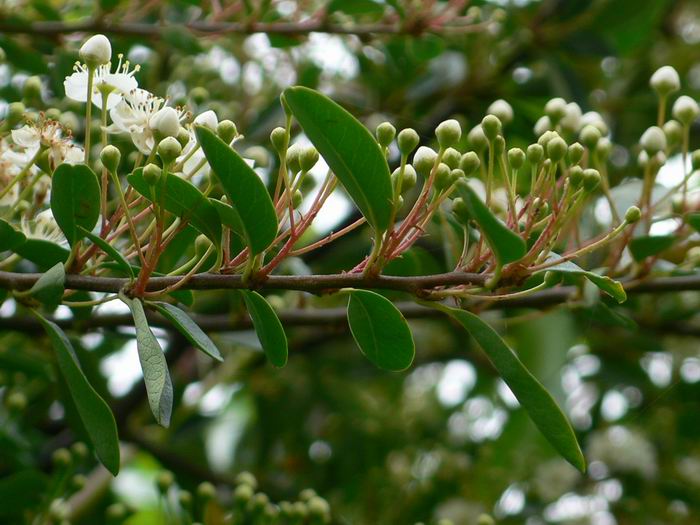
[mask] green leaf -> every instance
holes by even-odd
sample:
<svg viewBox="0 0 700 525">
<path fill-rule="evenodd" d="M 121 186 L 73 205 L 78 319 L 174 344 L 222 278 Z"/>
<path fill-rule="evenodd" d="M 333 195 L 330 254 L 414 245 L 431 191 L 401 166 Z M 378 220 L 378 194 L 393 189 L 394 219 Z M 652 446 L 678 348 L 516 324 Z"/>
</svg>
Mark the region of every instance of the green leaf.
<svg viewBox="0 0 700 525">
<path fill-rule="evenodd" d="M 191 344 L 213 358 L 219 361 L 224 361 L 218 349 L 212 341 L 190 317 L 182 310 L 171 304 L 163 302 L 150 302 L 149 304 L 156 308 L 158 312 L 171 322 L 186 338 Z"/>
<path fill-rule="evenodd" d="M 89 231 L 79 226 L 81 233 L 87 237 L 92 242 L 96 245 L 116 263 L 122 271 L 130 275 L 131 279 L 135 277 L 131 266 L 125 257 L 105 240 Z"/>
<path fill-rule="evenodd" d="M 163 203 L 164 208 L 169 212 L 188 222 L 195 228 L 211 240 L 218 249 L 221 243 L 221 224 L 216 210 L 208 199 L 191 183 L 173 174 L 167 174 L 153 189 L 144 179 L 141 167 L 126 177 L 128 183 L 148 200 L 152 200 L 151 190 L 154 189 L 155 197 L 158 201 Z M 166 191 L 163 199 L 163 191 Z"/>
<path fill-rule="evenodd" d="M 55 350 L 59 368 L 65 380 L 78 412 L 101 463 L 115 476 L 119 473 L 120 459 L 119 442 L 116 425 L 112 412 L 107 404 L 92 387 L 83 373 L 72 345 L 62 330 L 55 324 L 34 312 L 47 333 Z"/>
<path fill-rule="evenodd" d="M 37 470 L 22 470 L 3 477 L 0 481 L 0 502 L 5 503 L 0 505 L 0 518 L 16 518 L 13 520 L 9 520 L 5 523 L 23 523 L 22 516 L 26 510 L 38 508 L 45 493 L 49 480 L 48 476 Z"/>
<path fill-rule="evenodd" d="M 458 190 L 467 207 L 470 216 L 479 226 L 495 256 L 500 265 L 505 265 L 517 261 L 526 255 L 527 251 L 526 243 L 517 233 L 510 229 L 499 219 L 494 215 L 464 179 L 458 183 Z"/>
<path fill-rule="evenodd" d="M 329 98 L 309 88 L 297 86 L 288 88 L 283 92 L 283 99 L 298 121 L 307 136 L 323 157 L 371 226 L 378 232 L 383 232 L 388 228 L 392 210 L 393 194 L 389 170 L 386 160 L 378 144 L 370 132 L 348 112 Z"/>
<path fill-rule="evenodd" d="M 22 232 L 15 230 L 13 226 L 3 219 L 0 219 L 0 252 L 5 251 L 12 251 L 17 247 L 26 241 L 26 237 Z"/>
<path fill-rule="evenodd" d="M 25 291 L 18 293 L 19 296 L 30 296 L 40 302 L 49 310 L 53 310 L 60 304 L 64 293 L 65 273 L 64 264 L 59 262 L 43 274 L 34 284 L 31 288 Z"/>
<path fill-rule="evenodd" d="M 536 425 L 551 444 L 567 461 L 583 473 L 586 469 L 585 460 L 571 425 L 551 395 L 528 370 L 513 351 L 505 343 L 495 330 L 477 316 L 467 311 L 449 307 L 438 303 L 422 303 L 444 312 L 462 325 L 478 343 L 503 379 Z"/>
<path fill-rule="evenodd" d="M 140 298 L 130 299 L 122 295 L 121 299 L 130 309 L 135 323 L 137 347 L 147 392 L 150 408 L 157 422 L 164 427 L 169 427 L 173 403 L 173 389 L 164 353 L 158 341 L 151 331 Z"/>
<path fill-rule="evenodd" d="M 277 367 L 283 367 L 287 363 L 288 355 L 288 348 L 287 339 L 285 333 L 277 315 L 274 310 L 266 300 L 258 293 L 254 291 L 241 290 L 248 311 L 259 339 L 262 347 L 270 362 Z"/>
<path fill-rule="evenodd" d="M 89 167 L 83 164 L 61 164 L 55 169 L 52 179 L 50 203 L 55 220 L 72 246 L 84 236 L 78 228 L 78 226 L 90 232 L 96 225 L 100 212 L 100 186 L 96 175 Z"/>
<path fill-rule="evenodd" d="M 203 150 L 213 172 L 219 180 L 233 208 L 238 214 L 243 231 L 243 236 L 253 255 L 257 255 L 270 246 L 276 237 L 278 229 L 277 215 L 268 191 L 263 182 L 251 167 L 242 159 L 238 153 L 225 143 L 213 132 L 207 128 L 200 126 L 196 126 L 195 131 L 197 139 Z"/>
<path fill-rule="evenodd" d="M 407 323 L 403 316 L 393 303 L 378 293 L 364 290 L 353 290 L 350 295 L 347 310 L 348 321 L 352 335 L 363 354 L 374 364 L 380 368 L 391 371 L 399 371 L 407 369 L 413 361 L 415 354 L 415 346 L 411 332 Z"/>
<path fill-rule="evenodd" d="M 634 259 L 639 262 L 648 257 L 656 255 L 666 250 L 672 246 L 676 238 L 677 237 L 669 233 L 668 235 L 654 235 L 637 237 L 632 239 L 629 244 L 629 249 Z"/>
<path fill-rule="evenodd" d="M 626 292 L 621 283 L 606 276 L 602 276 L 590 271 L 584 270 L 571 261 L 566 261 L 535 273 L 540 273 L 546 271 L 550 271 L 565 274 L 583 276 L 604 292 L 611 296 L 619 303 L 625 302 L 627 298 Z M 562 258 L 558 254 L 550 253 L 545 262 L 557 260 Z"/>
<path fill-rule="evenodd" d="M 689 212 L 684 217 L 685 222 L 691 226 L 694 229 L 700 233 L 700 212 Z"/>
<path fill-rule="evenodd" d="M 70 252 L 62 246 L 47 240 L 30 238 L 15 248 L 15 253 L 28 260 L 34 263 L 42 270 L 47 270 L 57 263 L 61 262 L 65 263 L 68 259 Z"/>
<path fill-rule="evenodd" d="M 210 198 L 211 203 L 214 205 L 219 216 L 221 223 L 229 228 L 243 239 L 245 239 L 245 228 L 239 215 L 233 207 L 217 199 Z"/>
</svg>

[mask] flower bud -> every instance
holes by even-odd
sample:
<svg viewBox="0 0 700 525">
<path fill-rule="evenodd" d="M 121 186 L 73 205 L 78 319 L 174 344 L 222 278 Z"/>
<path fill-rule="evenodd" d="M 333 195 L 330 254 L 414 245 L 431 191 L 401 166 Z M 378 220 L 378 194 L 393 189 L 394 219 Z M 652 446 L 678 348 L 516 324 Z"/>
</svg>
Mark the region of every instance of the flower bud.
<svg viewBox="0 0 700 525">
<path fill-rule="evenodd" d="M 26 407 L 28 401 L 26 395 L 22 392 L 12 392 L 6 399 L 6 403 L 9 410 L 14 413 L 18 413 L 23 411 Z"/>
<path fill-rule="evenodd" d="M 240 508 L 244 508 L 250 502 L 254 495 L 254 487 L 250 485 L 246 484 L 240 484 L 235 488 L 233 495 L 234 503 Z"/>
<path fill-rule="evenodd" d="M 86 444 L 81 441 L 77 441 L 71 446 L 71 450 L 74 456 L 82 460 L 87 459 L 89 454 L 89 450 Z"/>
<path fill-rule="evenodd" d="M 482 514 L 478 516 L 477 524 L 475 525 L 495 525 L 495 522 L 492 517 L 486 514 Z"/>
<path fill-rule="evenodd" d="M 597 150 L 598 156 L 600 161 L 606 161 L 610 154 L 612 150 L 612 143 L 608 137 L 602 137 L 599 141 L 597 146 Z"/>
<path fill-rule="evenodd" d="M 434 183 L 435 188 L 440 191 L 445 189 L 449 186 L 450 180 L 450 168 L 445 164 L 441 162 L 438 166 L 435 176 Z"/>
<path fill-rule="evenodd" d="M 470 217 L 467 205 L 461 197 L 458 197 L 452 200 L 452 212 L 459 223 L 466 225 L 469 223 Z"/>
<path fill-rule="evenodd" d="M 547 142 L 546 149 L 548 157 L 555 163 L 563 159 L 567 152 L 568 148 L 567 144 L 562 138 L 557 136 L 553 138 Z"/>
<path fill-rule="evenodd" d="M 194 88 L 190 91 L 189 95 L 192 100 L 195 104 L 201 104 L 207 100 L 210 96 L 208 90 L 203 87 L 199 86 Z"/>
<path fill-rule="evenodd" d="M 149 120 L 149 127 L 163 138 L 168 137 L 177 137 L 180 129 L 180 124 L 177 112 L 173 107 L 165 106 L 157 111 Z"/>
<path fill-rule="evenodd" d="M 641 219 L 641 210 L 636 206 L 630 206 L 627 210 L 625 214 L 625 221 L 629 224 L 633 224 L 637 222 Z"/>
<path fill-rule="evenodd" d="M 433 168 L 437 158 L 437 153 L 429 147 L 421 146 L 416 152 L 413 159 L 413 165 L 418 174 L 422 175 L 423 177 L 427 178 Z"/>
<path fill-rule="evenodd" d="M 175 137 L 171 136 L 162 140 L 159 144 L 157 150 L 158 154 L 163 162 L 164 165 L 167 166 L 174 162 L 181 153 L 183 148 Z"/>
<path fill-rule="evenodd" d="M 378 143 L 385 148 L 389 146 L 394 139 L 396 135 L 396 129 L 391 123 L 387 122 L 382 122 L 377 126 L 376 131 L 376 135 Z"/>
<path fill-rule="evenodd" d="M 201 482 L 197 487 L 197 496 L 203 501 L 208 501 L 216 497 L 216 489 L 212 483 L 208 482 Z"/>
<path fill-rule="evenodd" d="M 585 191 L 591 192 L 596 189 L 600 182 L 601 178 L 599 172 L 595 169 L 590 168 L 583 171 L 583 186 Z"/>
<path fill-rule="evenodd" d="M 296 209 L 300 207 L 303 202 L 303 196 L 302 192 L 298 189 L 296 190 L 295 190 L 292 196 L 292 205 L 293 209 Z"/>
<path fill-rule="evenodd" d="M 544 148 L 539 144 L 530 144 L 527 149 L 526 156 L 529 163 L 534 166 L 539 164 L 543 160 L 544 156 Z"/>
<path fill-rule="evenodd" d="M 106 145 L 102 150 L 100 154 L 100 159 L 104 167 L 111 173 L 116 173 L 120 162 L 121 154 L 119 149 L 112 145 Z"/>
<path fill-rule="evenodd" d="M 415 170 L 412 166 L 408 164 L 404 166 L 404 170 L 402 179 L 401 184 L 401 194 L 411 189 L 416 185 L 417 179 L 417 175 Z M 395 169 L 391 176 L 392 182 L 392 187 L 397 188 L 398 181 L 398 177 L 401 171 L 401 167 Z"/>
<path fill-rule="evenodd" d="M 466 175 L 464 171 L 458 168 L 457 168 L 455 169 L 454 169 L 450 172 L 449 183 L 450 186 L 459 180 L 459 179 L 466 178 Z"/>
<path fill-rule="evenodd" d="M 320 523 L 327 524 L 330 520 L 330 507 L 326 500 L 320 497 L 316 496 L 307 501 L 308 510 L 312 520 L 316 519 L 315 523 Z"/>
<path fill-rule="evenodd" d="M 670 66 L 663 66 L 654 72 L 650 79 L 650 86 L 656 91 L 658 95 L 664 97 L 671 93 L 680 90 L 680 79 L 676 70 Z"/>
<path fill-rule="evenodd" d="M 456 149 L 452 148 L 447 148 L 443 154 L 442 161 L 450 167 L 450 169 L 454 169 L 458 167 L 461 159 L 461 154 Z"/>
<path fill-rule="evenodd" d="M 152 186 L 156 184 L 159 180 L 162 174 L 161 168 L 155 164 L 150 163 L 143 168 L 143 177 L 146 183 Z"/>
<path fill-rule="evenodd" d="M 222 120 L 216 128 L 216 132 L 219 137 L 223 141 L 228 144 L 236 137 L 238 133 L 236 125 L 230 120 Z"/>
<path fill-rule="evenodd" d="M 236 484 L 244 484 L 248 485 L 254 489 L 257 489 L 258 483 L 256 477 L 251 473 L 247 471 L 243 471 L 236 476 L 235 480 Z"/>
<path fill-rule="evenodd" d="M 71 479 L 71 487 L 77 491 L 81 490 L 85 487 L 87 480 L 86 476 L 82 474 L 75 474 Z"/>
<path fill-rule="evenodd" d="M 693 170 L 700 170 L 700 149 L 693 151 L 691 155 L 691 165 Z"/>
<path fill-rule="evenodd" d="M 567 156 L 570 165 L 574 165 L 579 164 L 583 156 L 584 152 L 584 147 L 579 143 L 577 142 L 572 144 L 568 147 Z"/>
<path fill-rule="evenodd" d="M 536 136 L 540 137 L 545 133 L 552 130 L 553 126 L 548 116 L 542 116 L 537 120 L 533 129 Z"/>
<path fill-rule="evenodd" d="M 640 144 L 650 157 L 661 151 L 665 150 L 667 146 L 666 137 L 662 129 L 656 126 L 652 126 L 645 131 L 640 139 Z"/>
<path fill-rule="evenodd" d="M 23 98 L 27 101 L 41 101 L 42 86 L 41 79 L 37 76 L 31 76 L 25 80 L 22 90 L 22 94 Z"/>
<path fill-rule="evenodd" d="M 213 110 L 209 110 L 200 114 L 194 119 L 193 123 L 196 125 L 200 125 L 205 127 L 215 132 L 217 128 L 218 124 L 218 119 L 216 114 Z"/>
<path fill-rule="evenodd" d="M 697 118 L 700 113 L 700 108 L 694 99 L 688 96 L 682 95 L 673 103 L 672 113 L 674 117 L 684 125 L 688 126 Z"/>
<path fill-rule="evenodd" d="M 572 134 L 580 129 L 580 121 L 582 116 L 582 112 L 580 106 L 574 102 L 566 104 L 566 115 L 559 123 L 563 130 Z"/>
<path fill-rule="evenodd" d="M 126 506 L 122 503 L 115 503 L 110 505 L 109 505 L 105 511 L 105 515 L 109 522 L 120 523 L 126 518 L 128 514 L 128 510 Z"/>
<path fill-rule="evenodd" d="M 25 105 L 21 102 L 14 102 L 9 104 L 6 115 L 6 120 L 10 127 L 14 126 L 21 121 L 26 111 Z"/>
<path fill-rule="evenodd" d="M 652 169 L 652 170 L 656 171 L 660 169 L 667 161 L 667 157 L 666 157 L 665 153 L 660 151 L 654 155 L 649 158 L 649 163 Z"/>
<path fill-rule="evenodd" d="M 319 154 L 314 146 L 308 146 L 303 148 L 300 152 L 299 157 L 299 161 L 301 169 L 305 172 L 311 170 L 315 166 L 319 159 Z"/>
<path fill-rule="evenodd" d="M 54 451 L 52 455 L 52 461 L 55 467 L 65 467 L 71 464 L 72 460 L 72 456 L 69 450 L 65 448 L 59 448 Z"/>
<path fill-rule="evenodd" d="M 286 159 L 288 167 L 292 173 L 298 173 L 301 169 L 299 158 L 302 150 L 302 146 L 298 143 L 295 143 L 288 147 Z"/>
<path fill-rule="evenodd" d="M 487 115 L 482 119 L 481 126 L 484 134 L 487 139 L 491 142 L 500 134 L 502 127 L 501 121 L 494 115 Z"/>
<path fill-rule="evenodd" d="M 495 158 L 499 158 L 503 154 L 505 150 L 505 146 L 506 146 L 504 137 L 499 135 L 500 136 L 495 137 L 493 141 L 493 146 Z"/>
<path fill-rule="evenodd" d="M 681 124 L 676 120 L 670 120 L 664 124 L 663 129 L 665 135 L 669 146 L 674 146 L 680 143 L 682 139 L 683 133 L 683 129 Z"/>
<path fill-rule="evenodd" d="M 549 100 L 546 104 L 544 109 L 547 116 L 554 125 L 558 124 L 560 120 L 566 116 L 567 110 L 567 103 L 563 98 L 557 97 Z"/>
<path fill-rule="evenodd" d="M 189 132 L 184 128 L 180 128 L 180 130 L 176 138 L 180 144 L 182 148 L 186 148 L 185 147 L 189 142 L 191 138 L 191 136 Z"/>
<path fill-rule="evenodd" d="M 575 165 L 570 168 L 569 173 L 569 180 L 571 185 L 574 189 L 578 189 L 581 185 L 583 181 L 583 170 L 579 165 Z"/>
<path fill-rule="evenodd" d="M 182 508 L 189 511 L 192 507 L 192 495 L 190 491 L 184 490 L 180 490 L 178 494 L 178 502 Z"/>
<path fill-rule="evenodd" d="M 89 38 L 81 47 L 79 51 L 79 58 L 90 67 L 94 67 L 108 63 L 111 59 L 112 51 L 111 44 L 108 38 L 100 33 Z"/>
<path fill-rule="evenodd" d="M 435 131 L 439 146 L 443 149 L 453 146 L 458 143 L 461 137 L 462 130 L 458 121 L 454 119 L 449 119 L 439 124 Z"/>
<path fill-rule="evenodd" d="M 522 166 L 525 160 L 525 154 L 522 149 L 518 148 L 511 148 L 508 152 L 508 160 L 510 167 L 514 170 L 519 170 Z"/>
<path fill-rule="evenodd" d="M 603 118 L 599 113 L 594 111 L 590 111 L 583 114 L 580 120 L 581 129 L 588 125 L 591 125 L 597 128 L 603 136 L 608 134 L 609 130 L 607 125 Z"/>
<path fill-rule="evenodd" d="M 498 99 L 489 106 L 487 110 L 487 114 L 495 115 L 504 125 L 510 123 L 513 119 L 513 115 L 514 115 L 512 106 L 506 101 L 502 99 Z"/>
<path fill-rule="evenodd" d="M 173 486 L 175 482 L 175 478 L 172 472 L 166 470 L 162 470 L 156 477 L 156 485 L 158 489 L 161 493 L 168 492 L 169 488 Z"/>
<path fill-rule="evenodd" d="M 539 144 L 544 148 L 546 148 L 548 142 L 554 138 L 559 136 L 558 132 L 552 131 L 547 131 L 541 135 L 538 140 L 538 144 Z"/>
<path fill-rule="evenodd" d="M 459 166 L 464 172 L 468 176 L 472 175 L 475 171 L 479 169 L 480 165 L 480 160 L 478 156 L 473 150 L 462 155 Z"/>
<path fill-rule="evenodd" d="M 581 141 L 588 149 L 593 150 L 597 147 L 598 142 L 602 136 L 600 130 L 593 125 L 589 124 L 584 126 L 579 135 L 579 138 Z"/>
<path fill-rule="evenodd" d="M 289 136 L 288 136 L 285 128 L 280 127 L 276 127 L 270 134 L 270 140 L 277 153 L 281 155 L 287 150 L 289 143 Z"/>
<path fill-rule="evenodd" d="M 50 108 L 46 110 L 45 115 L 48 120 L 58 121 L 60 119 L 61 115 L 61 111 L 57 108 Z"/>
<path fill-rule="evenodd" d="M 402 155 L 406 156 L 413 152 L 418 145 L 420 140 L 418 134 L 414 129 L 410 128 L 406 128 L 399 132 L 397 140 L 399 149 Z"/>
</svg>

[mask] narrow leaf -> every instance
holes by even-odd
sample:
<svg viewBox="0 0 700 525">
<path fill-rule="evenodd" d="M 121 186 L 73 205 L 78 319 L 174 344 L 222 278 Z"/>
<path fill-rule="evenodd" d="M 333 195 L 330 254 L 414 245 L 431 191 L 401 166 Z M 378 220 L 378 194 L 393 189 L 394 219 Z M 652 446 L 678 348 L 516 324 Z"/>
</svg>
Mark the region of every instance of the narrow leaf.
<svg viewBox="0 0 700 525">
<path fill-rule="evenodd" d="M 476 315 L 464 310 L 448 307 L 439 303 L 423 303 L 445 313 L 460 323 L 465 330 L 470 333 L 486 354 L 498 372 L 544 436 L 565 459 L 583 473 L 586 468 L 585 459 L 569 422 L 551 395 L 529 371 L 493 328 L 483 321 Z"/>
<path fill-rule="evenodd" d="M 282 367 L 286 365 L 288 357 L 288 347 L 286 335 L 277 315 L 274 310 L 266 300 L 258 292 L 243 290 L 242 292 L 245 303 L 261 345 L 270 362 L 277 367 Z"/>
<path fill-rule="evenodd" d="M 242 159 L 238 153 L 207 128 L 200 126 L 196 126 L 195 131 L 197 139 L 203 150 L 213 172 L 219 180 L 232 206 L 238 214 L 243 231 L 243 236 L 253 255 L 257 255 L 271 245 L 277 235 L 278 225 L 276 212 L 268 191 L 263 182 L 251 167 Z"/>
<path fill-rule="evenodd" d="M 600 289 L 615 299 L 619 303 L 625 302 L 627 298 L 625 290 L 621 283 L 609 277 L 600 275 L 590 271 L 584 270 L 574 263 L 570 261 L 566 261 L 541 271 L 550 271 L 565 274 L 583 276 Z M 556 260 L 561 258 L 558 254 L 550 253 L 545 262 Z"/>
<path fill-rule="evenodd" d="M 666 250 L 672 246 L 676 238 L 676 236 L 670 234 L 668 235 L 654 235 L 637 237 L 632 239 L 629 244 L 629 249 L 633 257 L 637 261 L 641 261 L 648 257 L 656 255 Z"/>
<path fill-rule="evenodd" d="M 83 373 L 72 345 L 62 330 L 55 324 L 34 312 L 48 335 L 55 351 L 59 368 L 65 380 L 75 405 L 93 446 L 100 461 L 115 477 L 119 473 L 120 459 L 119 443 L 116 424 L 112 412 L 107 404 L 92 387 Z"/>
<path fill-rule="evenodd" d="M 67 261 L 70 253 L 67 249 L 60 245 L 43 239 L 38 239 L 30 238 L 15 248 L 15 253 L 37 265 L 42 270 L 47 270 L 59 262 L 63 263 Z"/>
<path fill-rule="evenodd" d="M 477 224 L 485 237 L 499 264 L 504 265 L 514 262 L 524 257 L 527 252 L 526 243 L 517 233 L 510 229 L 499 219 L 494 215 L 464 179 L 458 183 L 458 190 L 467 207 L 470 216 Z"/>
<path fill-rule="evenodd" d="M 11 251 L 26 241 L 26 237 L 22 232 L 15 230 L 13 226 L 3 219 L 0 219 L 0 252 L 5 251 Z"/>
<path fill-rule="evenodd" d="M 135 277 L 134 273 L 131 266 L 125 257 L 116 249 L 105 240 L 89 231 L 79 226 L 80 232 L 96 245 L 116 263 L 119 267 L 122 270 L 133 278 Z"/>
<path fill-rule="evenodd" d="M 59 262 L 43 274 L 34 284 L 31 288 L 18 294 L 21 296 L 30 296 L 40 302 L 49 310 L 54 310 L 61 302 L 64 293 L 65 271 L 63 263 Z"/>
<path fill-rule="evenodd" d="M 100 186 L 96 175 L 89 167 L 83 164 L 60 164 L 52 176 L 51 195 L 51 209 L 55 219 L 68 241 L 72 245 L 84 236 L 77 226 L 81 227 L 90 232 L 98 221 L 100 210 Z"/>
<path fill-rule="evenodd" d="M 186 338 L 191 344 L 213 358 L 219 361 L 224 361 L 218 349 L 212 341 L 190 317 L 182 310 L 173 305 L 163 302 L 150 302 L 149 304 L 156 308 L 158 312 L 171 322 Z"/>
<path fill-rule="evenodd" d="M 363 354 L 374 364 L 380 368 L 391 371 L 399 371 L 407 369 L 413 361 L 415 354 L 415 346 L 412 335 L 406 321 L 401 313 L 392 302 L 381 295 L 374 292 L 363 290 L 353 290 L 350 295 L 347 310 L 348 321 L 352 335 Z"/>
<path fill-rule="evenodd" d="M 378 232 L 384 232 L 388 227 L 391 216 L 393 193 L 388 165 L 382 151 L 370 132 L 354 117 L 339 105 L 327 97 L 309 88 L 296 86 L 288 88 L 283 92 L 283 99 L 298 121 L 309 139 L 323 157 L 371 226 Z"/>
<path fill-rule="evenodd" d="M 169 427 L 173 403 L 173 389 L 164 353 L 158 341 L 151 331 L 140 298 L 130 299 L 122 295 L 121 299 L 130 309 L 135 323 L 137 347 L 150 407 L 157 422 L 164 427 Z"/>
</svg>

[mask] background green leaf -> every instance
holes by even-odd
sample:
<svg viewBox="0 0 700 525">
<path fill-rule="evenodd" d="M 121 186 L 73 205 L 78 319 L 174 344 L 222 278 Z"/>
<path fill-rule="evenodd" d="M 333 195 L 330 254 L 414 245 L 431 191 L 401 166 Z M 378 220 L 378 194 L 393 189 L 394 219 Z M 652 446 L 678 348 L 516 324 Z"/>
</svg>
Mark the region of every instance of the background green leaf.
<svg viewBox="0 0 700 525">
<path fill-rule="evenodd" d="M 95 227 L 100 213 L 100 186 L 96 175 L 88 166 L 81 164 L 72 165 L 68 164 L 60 164 L 53 173 L 51 191 L 51 208 L 55 219 L 71 246 L 83 236 L 78 226 L 90 231 Z"/>
<path fill-rule="evenodd" d="M 0 218 L 0 251 L 11 251 L 26 241 L 26 237 L 22 232 L 18 231 L 6 221 Z"/>
<path fill-rule="evenodd" d="M 194 346 L 215 359 L 219 361 L 224 361 L 218 349 L 212 341 L 190 317 L 182 310 L 171 304 L 163 302 L 150 302 L 148 304 L 153 306 L 160 313 L 170 321 Z"/>
<path fill-rule="evenodd" d="M 672 246 L 676 240 L 676 236 L 671 234 L 666 235 L 653 235 L 636 237 L 631 240 L 628 247 L 632 255 L 636 261 L 641 261 L 648 257 L 659 254 Z"/>
<path fill-rule="evenodd" d="M 54 310 L 60 303 L 63 297 L 64 292 L 65 270 L 63 263 L 59 262 L 43 274 L 34 284 L 30 289 L 20 293 L 21 296 L 30 296 L 34 298 L 44 305 L 49 310 Z"/>
<path fill-rule="evenodd" d="M 591 271 L 584 270 L 574 263 L 570 261 L 566 261 L 541 271 L 550 271 L 565 274 L 583 276 L 600 289 L 612 297 L 620 303 L 624 303 L 628 297 L 621 283 L 609 277 L 600 275 Z M 561 258 L 558 254 L 550 253 L 545 262 L 556 260 Z"/>
<path fill-rule="evenodd" d="M 277 315 L 273 309 L 263 296 L 254 291 L 243 290 L 242 293 L 246 306 L 263 349 L 269 360 L 275 367 L 283 367 L 287 363 L 288 355 L 288 347 L 286 335 Z"/>
</svg>

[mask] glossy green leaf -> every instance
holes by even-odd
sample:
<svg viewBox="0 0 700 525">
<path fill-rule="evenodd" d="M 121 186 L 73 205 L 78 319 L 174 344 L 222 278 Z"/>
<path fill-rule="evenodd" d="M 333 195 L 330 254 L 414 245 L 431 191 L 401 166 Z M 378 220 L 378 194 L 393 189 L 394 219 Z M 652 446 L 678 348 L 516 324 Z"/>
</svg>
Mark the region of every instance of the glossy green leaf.
<svg viewBox="0 0 700 525">
<path fill-rule="evenodd" d="M 80 227 L 81 233 L 87 237 L 90 241 L 96 245 L 116 263 L 119 267 L 123 271 L 133 278 L 135 276 L 131 266 L 125 257 L 105 240 L 98 236 Z"/>
<path fill-rule="evenodd" d="M 64 264 L 59 262 L 43 274 L 34 284 L 31 288 L 23 292 L 18 293 L 18 295 L 25 296 L 30 296 L 37 300 L 49 310 L 53 310 L 60 304 L 64 293 L 65 273 Z"/>
<path fill-rule="evenodd" d="M 635 237 L 630 242 L 628 246 L 633 258 L 637 261 L 641 261 L 648 257 L 656 255 L 666 250 L 672 246 L 676 238 L 675 235 L 667 234 L 669 235 L 655 235 Z"/>
<path fill-rule="evenodd" d="M 155 199 L 163 203 L 164 208 L 169 212 L 188 222 L 195 228 L 211 240 L 218 249 L 221 242 L 221 223 L 217 212 L 209 200 L 191 183 L 173 174 L 169 174 L 154 186 Z M 127 177 L 128 183 L 138 192 L 150 201 L 152 197 L 151 192 L 152 187 L 143 179 L 143 170 L 139 168 Z"/>
<path fill-rule="evenodd" d="M 163 302 L 152 302 L 148 304 L 156 308 L 158 312 L 171 322 L 185 337 L 191 344 L 213 358 L 219 361 L 224 361 L 218 349 L 212 341 L 190 317 L 182 310 L 171 304 Z"/>
<path fill-rule="evenodd" d="M 266 300 L 258 292 L 243 290 L 242 293 L 247 309 L 262 347 L 270 362 L 277 367 L 283 367 L 287 363 L 288 355 L 288 347 L 286 335 L 277 315 L 274 310 Z"/>
<path fill-rule="evenodd" d="M 232 206 L 238 214 L 243 231 L 243 236 L 248 246 L 253 254 L 258 254 L 271 245 L 277 235 L 278 225 L 276 212 L 270 196 L 264 183 L 251 167 L 245 162 L 235 150 L 225 143 L 213 132 L 207 128 L 197 125 L 195 129 L 197 139 L 203 150 L 211 169 L 220 182 Z"/>
<path fill-rule="evenodd" d="M 407 369 L 413 361 L 415 354 L 415 346 L 409 326 L 401 313 L 393 303 L 378 293 L 364 290 L 353 290 L 350 295 L 347 310 L 348 321 L 352 335 L 363 354 L 374 364 L 380 368 L 391 371 L 399 371 Z"/>
<path fill-rule="evenodd" d="M 619 303 L 625 302 L 627 298 L 626 291 L 620 282 L 609 277 L 600 275 L 590 271 L 584 270 L 574 263 L 570 261 L 566 261 L 541 271 L 549 271 L 572 275 L 583 276 L 604 292 L 611 296 Z M 546 262 L 556 260 L 561 258 L 559 255 L 552 253 L 547 257 Z"/>
<path fill-rule="evenodd" d="M 220 220 L 222 224 L 230 229 L 242 238 L 245 239 L 245 228 L 239 215 L 233 207 L 216 199 L 210 199 L 216 210 L 219 215 Z"/>
<path fill-rule="evenodd" d="M 5 251 L 11 251 L 26 241 L 26 237 L 22 232 L 18 231 L 6 221 L 0 218 L 0 252 Z"/>
<path fill-rule="evenodd" d="M 68 259 L 70 251 L 62 246 L 47 240 L 30 238 L 23 243 L 16 247 L 14 251 L 22 257 L 36 264 L 42 270 L 47 270 L 57 263 L 61 262 L 65 263 Z"/>
<path fill-rule="evenodd" d="M 567 461 L 582 472 L 586 469 L 585 460 L 571 425 L 551 395 L 523 364 L 515 353 L 506 344 L 496 331 L 476 315 L 464 310 L 453 308 L 437 303 L 423 303 L 445 313 L 457 321 L 477 342 L 511 390 L 521 405 L 528 413 L 535 424 L 550 443 Z"/>
<path fill-rule="evenodd" d="M 113 414 L 107 404 L 92 387 L 83 373 L 72 345 L 62 330 L 54 323 L 36 314 L 48 335 L 55 351 L 59 368 L 65 380 L 75 405 L 100 462 L 115 476 L 119 473 L 120 459 L 119 442 L 116 425 Z"/>
<path fill-rule="evenodd" d="M 169 427 L 172 412 L 173 400 L 173 389 L 164 353 L 158 341 L 151 331 L 144 311 L 142 301 L 136 298 L 130 299 L 121 295 L 122 300 L 130 309 L 135 323 L 137 347 L 144 378 L 150 408 L 157 422 L 164 427 Z"/>
<path fill-rule="evenodd" d="M 328 164 L 368 222 L 376 230 L 383 233 L 388 227 L 391 216 L 393 194 L 387 162 L 378 144 L 370 132 L 348 112 L 329 98 L 309 88 L 296 86 L 284 90 L 283 98 L 308 137 Z"/>
<path fill-rule="evenodd" d="M 470 215 L 480 228 L 495 256 L 499 264 L 504 265 L 514 262 L 524 257 L 527 252 L 526 243 L 517 233 L 510 229 L 499 219 L 495 216 L 469 185 L 466 180 L 461 180 L 458 184 L 458 189 Z"/>
<path fill-rule="evenodd" d="M 90 232 L 95 227 L 100 213 L 100 186 L 96 174 L 87 166 L 83 164 L 61 164 L 56 169 L 52 177 L 51 194 L 51 209 L 55 219 L 68 241 L 72 245 L 84 236 L 79 227 Z"/>
</svg>

